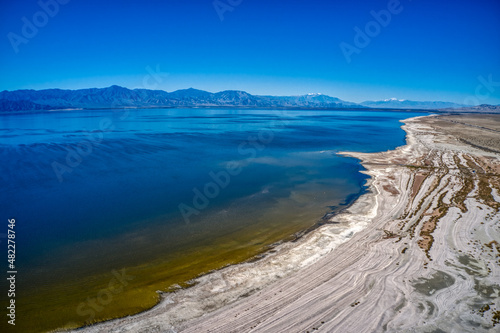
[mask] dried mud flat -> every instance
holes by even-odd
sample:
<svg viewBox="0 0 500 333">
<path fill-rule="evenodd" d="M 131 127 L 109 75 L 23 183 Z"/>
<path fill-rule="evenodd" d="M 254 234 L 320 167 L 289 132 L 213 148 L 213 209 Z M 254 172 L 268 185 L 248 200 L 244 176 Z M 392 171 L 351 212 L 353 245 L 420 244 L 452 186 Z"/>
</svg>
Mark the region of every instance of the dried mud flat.
<svg viewBox="0 0 500 333">
<path fill-rule="evenodd" d="M 144 313 L 83 328 L 77 332 L 359 332 L 500 332 L 500 206 L 500 116 L 488 116 L 487 122 L 483 115 L 420 117 L 406 120 L 403 127 L 407 133 L 407 145 L 392 151 L 371 154 L 343 153 L 361 160 L 371 178 L 369 182 L 370 190 L 345 212 L 332 218 L 332 224 L 324 225 L 295 242 L 282 243 L 260 260 L 232 266 L 205 275 L 196 280 L 196 286 L 163 295 L 160 305 Z"/>
</svg>

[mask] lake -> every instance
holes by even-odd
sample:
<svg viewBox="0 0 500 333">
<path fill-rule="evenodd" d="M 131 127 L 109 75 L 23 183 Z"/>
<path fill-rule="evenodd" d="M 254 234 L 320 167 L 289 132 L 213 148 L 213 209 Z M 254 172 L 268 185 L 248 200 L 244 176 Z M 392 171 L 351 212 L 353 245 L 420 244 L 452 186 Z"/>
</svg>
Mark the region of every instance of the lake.
<svg viewBox="0 0 500 333">
<path fill-rule="evenodd" d="M 338 111 L 215 109 L 159 109 L 81 110 L 0 115 L 0 176 L 1 182 L 0 205 L 4 226 L 0 233 L 2 247 L 6 244 L 7 219 L 16 218 L 17 315 L 19 327 L 27 331 L 44 331 L 60 327 L 75 327 L 97 321 L 139 312 L 153 306 L 158 300 L 157 290 L 166 290 L 174 284 L 186 286 L 186 282 L 202 273 L 250 258 L 282 240 L 292 239 L 300 232 L 322 222 L 325 215 L 339 211 L 363 193 L 366 178 L 357 160 L 335 155 L 339 151 L 375 152 L 389 150 L 406 143 L 400 120 L 424 114 L 415 112 L 364 111 L 348 110 Z M 109 289 L 115 281 L 121 287 Z"/>
</svg>

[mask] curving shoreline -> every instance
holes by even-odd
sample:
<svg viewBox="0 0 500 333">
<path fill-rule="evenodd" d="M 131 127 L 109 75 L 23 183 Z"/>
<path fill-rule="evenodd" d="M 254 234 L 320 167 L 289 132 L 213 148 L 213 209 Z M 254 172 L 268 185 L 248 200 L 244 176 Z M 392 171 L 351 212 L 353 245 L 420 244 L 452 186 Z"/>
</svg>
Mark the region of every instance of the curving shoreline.
<svg viewBox="0 0 500 333">
<path fill-rule="evenodd" d="M 403 128 L 407 133 L 407 144 L 392 151 L 377 153 L 343 153 L 359 159 L 371 177 L 368 181 L 369 191 L 342 213 L 331 218 L 334 223 L 322 226 L 293 243 L 283 243 L 258 261 L 231 266 L 198 278 L 195 286 L 165 295 L 158 306 L 140 314 L 83 328 L 77 332 L 310 332 L 317 330 L 327 332 L 426 331 L 490 331 L 495 323 L 495 315 L 500 308 L 500 263 L 498 249 L 493 241 L 500 238 L 499 213 L 500 190 L 495 182 L 500 170 L 500 158 L 498 154 L 479 149 L 458 140 L 437 125 L 432 116 L 407 119 Z M 485 186 L 493 189 L 488 195 Z"/>
</svg>

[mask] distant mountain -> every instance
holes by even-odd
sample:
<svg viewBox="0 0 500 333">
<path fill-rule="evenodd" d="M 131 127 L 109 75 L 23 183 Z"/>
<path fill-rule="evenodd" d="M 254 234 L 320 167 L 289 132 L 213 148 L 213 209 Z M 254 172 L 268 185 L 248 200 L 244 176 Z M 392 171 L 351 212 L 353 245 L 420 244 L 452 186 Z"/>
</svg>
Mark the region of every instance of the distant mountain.
<svg viewBox="0 0 500 333">
<path fill-rule="evenodd" d="M 299 106 L 300 107 L 314 107 L 318 108 L 325 107 L 331 107 L 331 106 L 340 108 L 345 107 L 351 107 L 358 108 L 363 107 L 358 104 L 350 102 L 344 101 L 340 99 L 317 93 L 310 93 L 310 94 L 298 96 L 284 96 L 280 97 L 270 96 L 260 96 L 263 98 L 267 98 L 274 103 L 279 104 L 282 106 L 289 107 Z"/>
<path fill-rule="evenodd" d="M 160 90 L 138 89 L 130 89 L 114 85 L 106 88 L 96 88 L 73 90 L 52 89 L 40 90 L 27 90 L 5 91 L 0 92 L 0 111 L 46 110 L 51 109 L 81 108 L 85 109 L 100 108 L 141 107 L 145 108 L 152 107 L 243 107 L 266 108 L 292 108 L 315 109 L 361 108 L 416 109 L 430 109 L 448 111 L 482 111 L 495 112 L 499 107 L 485 105 L 472 107 L 449 102 L 434 101 L 412 101 L 393 98 L 380 101 L 366 101 L 360 104 L 344 101 L 338 98 L 318 93 L 313 93 L 297 96 L 267 96 L 253 95 L 243 91 L 229 90 L 213 93 L 192 88 L 168 92 Z"/>
<path fill-rule="evenodd" d="M 140 106 L 154 103 L 155 101 L 150 102 L 148 99 L 158 97 L 157 103 L 162 100 L 161 92 L 148 90 L 142 91 L 136 91 L 117 86 L 100 89 L 96 88 L 73 90 L 49 89 L 43 90 L 27 90 L 5 91 L 0 92 L 0 99 L 13 100 L 11 101 L 27 100 L 35 103 L 52 106 L 54 108 L 70 108 L 68 107 L 81 108 L 114 107 L 127 106 Z"/>
<path fill-rule="evenodd" d="M 432 101 L 414 101 L 392 98 L 389 99 L 378 101 L 367 101 L 360 103 L 361 105 L 372 108 L 380 108 L 403 109 L 431 109 L 454 108 L 458 108 L 466 106 L 450 102 Z"/>
<path fill-rule="evenodd" d="M 500 105 L 499 105 L 480 104 L 482 105 L 474 106 L 468 106 L 460 108 L 441 109 L 440 111 L 457 112 L 468 112 L 489 113 L 500 113 Z"/>
<path fill-rule="evenodd" d="M 169 92 L 159 90 L 137 89 L 129 89 L 115 85 L 110 87 L 73 90 L 52 89 L 40 90 L 27 90 L 5 91 L 0 92 L 0 99 L 19 103 L 23 101 L 46 106 L 56 109 L 67 108 L 105 108 L 128 107 L 196 107 L 219 106 L 252 107 L 261 107 L 318 108 L 365 108 L 359 104 L 343 101 L 337 98 L 319 94 L 311 94 L 300 96 L 259 96 L 240 91 L 229 90 L 216 93 L 212 93 L 191 88 Z M 18 110 L 21 104 L 15 105 L 6 104 L 0 109 L 5 111 Z M 33 107 L 25 104 L 27 108 Z"/>
<path fill-rule="evenodd" d="M 11 111 L 30 111 L 43 110 L 47 110 L 51 109 L 51 107 L 46 105 L 43 105 L 35 103 L 25 100 L 21 100 L 13 101 L 4 99 L 0 99 L 0 110 Z"/>
</svg>

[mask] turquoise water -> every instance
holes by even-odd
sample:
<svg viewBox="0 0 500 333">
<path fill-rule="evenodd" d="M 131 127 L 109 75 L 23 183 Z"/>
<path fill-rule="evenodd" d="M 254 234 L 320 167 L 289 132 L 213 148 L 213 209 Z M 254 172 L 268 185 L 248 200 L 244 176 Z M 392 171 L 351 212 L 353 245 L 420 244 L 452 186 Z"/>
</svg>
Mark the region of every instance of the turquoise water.
<svg viewBox="0 0 500 333">
<path fill-rule="evenodd" d="M 22 288 L 71 279 L 76 276 L 96 274 L 117 267 L 138 265 L 147 260 L 162 260 L 181 248 L 187 250 L 202 238 L 228 235 L 254 223 L 259 225 L 288 223 L 290 216 L 304 220 L 296 223 L 308 227 L 320 221 L 322 216 L 342 207 L 362 192 L 366 176 L 359 173 L 360 167 L 356 160 L 337 156 L 338 151 L 376 152 L 392 149 L 404 143 L 405 134 L 399 121 L 422 113 L 367 111 L 289 111 L 225 109 L 147 109 L 143 110 L 114 110 L 70 111 L 0 115 L 0 178 L 2 189 L 0 196 L 2 219 L 16 218 L 18 270 L 23 272 L 19 282 Z"/>
</svg>

